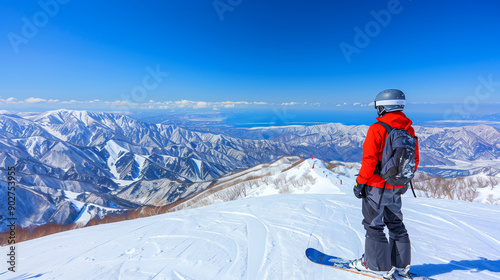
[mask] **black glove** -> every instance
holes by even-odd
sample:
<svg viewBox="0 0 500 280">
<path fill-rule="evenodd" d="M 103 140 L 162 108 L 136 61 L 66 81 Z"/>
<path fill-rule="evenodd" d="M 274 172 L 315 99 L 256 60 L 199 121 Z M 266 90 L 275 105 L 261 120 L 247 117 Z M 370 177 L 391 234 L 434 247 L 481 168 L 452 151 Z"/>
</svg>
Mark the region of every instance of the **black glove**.
<svg viewBox="0 0 500 280">
<path fill-rule="evenodd" d="M 354 195 L 358 198 L 364 198 L 366 197 L 365 186 L 367 185 L 363 184 L 359 184 L 356 180 L 356 182 L 353 188 Z"/>
</svg>

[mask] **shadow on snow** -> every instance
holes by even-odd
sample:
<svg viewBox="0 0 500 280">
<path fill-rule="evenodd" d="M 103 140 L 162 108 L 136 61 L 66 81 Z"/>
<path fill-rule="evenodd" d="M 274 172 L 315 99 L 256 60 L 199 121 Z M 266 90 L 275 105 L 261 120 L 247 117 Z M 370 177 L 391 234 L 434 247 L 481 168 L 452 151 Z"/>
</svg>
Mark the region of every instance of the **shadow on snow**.
<svg viewBox="0 0 500 280">
<path fill-rule="evenodd" d="M 491 272 L 500 272 L 500 260 L 489 260 L 485 258 L 481 258 L 478 260 L 467 260 L 455 261 L 453 260 L 446 264 L 428 264 L 416 265 L 411 267 L 411 272 L 419 274 L 423 276 L 431 277 L 437 275 L 449 273 L 455 270 L 469 270 L 472 272 L 478 272 L 487 270 Z"/>
</svg>

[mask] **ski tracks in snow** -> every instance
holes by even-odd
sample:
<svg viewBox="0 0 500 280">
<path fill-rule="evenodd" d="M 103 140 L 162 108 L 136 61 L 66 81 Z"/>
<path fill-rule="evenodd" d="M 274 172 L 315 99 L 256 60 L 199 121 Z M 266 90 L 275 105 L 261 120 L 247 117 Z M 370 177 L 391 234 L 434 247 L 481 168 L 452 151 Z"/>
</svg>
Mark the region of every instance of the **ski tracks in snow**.
<svg viewBox="0 0 500 280">
<path fill-rule="evenodd" d="M 247 279 L 260 279 L 259 274 L 263 272 L 262 268 L 263 268 L 265 259 L 268 252 L 268 244 L 267 237 L 269 229 L 258 217 L 252 214 L 240 212 L 235 212 L 219 211 L 218 213 L 230 215 L 236 215 L 244 217 L 244 222 L 247 235 L 247 240 L 248 244 L 247 249 Z"/>
<path fill-rule="evenodd" d="M 358 257 L 364 246 L 362 218 L 360 201 L 348 195 L 295 195 L 291 194 L 248 199 L 152 217 L 66 232 L 21 243 L 23 271 L 27 275 L 37 275 L 42 272 L 47 279 L 152 279 L 156 280 L 165 279 L 185 280 L 198 279 L 295 279 L 299 280 L 318 279 L 335 279 L 358 280 L 364 277 L 311 263 L 304 255 L 305 248 L 312 247 L 348 259 Z M 466 279 L 472 272 L 477 279 L 498 279 L 498 271 L 490 268 L 497 263 L 500 242 L 496 236 L 496 226 L 500 221 L 495 212 L 491 217 L 488 210 L 494 211 L 499 208 L 464 203 L 419 199 L 405 199 L 405 222 L 412 238 L 412 260 L 419 273 L 434 269 L 428 274 L 438 279 Z M 484 257 L 486 264 L 480 264 Z"/>
<path fill-rule="evenodd" d="M 465 222 L 457 219 L 450 215 L 447 220 L 437 217 L 438 211 L 433 209 L 438 209 L 441 211 L 447 211 L 451 212 L 458 213 L 465 216 L 470 216 L 469 214 L 449 209 L 446 209 L 433 206 L 430 206 L 432 210 L 437 215 L 433 215 L 427 214 L 435 219 L 437 219 L 443 222 L 454 226 L 473 236 L 478 240 L 486 245 L 496 252 L 500 251 L 500 241 L 484 232 L 479 230 L 476 228 L 469 225 Z"/>
</svg>

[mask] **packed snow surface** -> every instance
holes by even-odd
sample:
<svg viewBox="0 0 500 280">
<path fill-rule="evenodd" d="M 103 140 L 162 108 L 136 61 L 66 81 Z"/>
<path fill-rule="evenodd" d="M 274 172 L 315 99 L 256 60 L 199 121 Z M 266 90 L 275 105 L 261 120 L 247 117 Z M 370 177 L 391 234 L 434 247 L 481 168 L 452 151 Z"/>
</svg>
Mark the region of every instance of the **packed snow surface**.
<svg viewBox="0 0 500 280">
<path fill-rule="evenodd" d="M 85 228 L 57 234 L 18 244 L 17 250 L 19 266 L 16 274 L 6 270 L 5 263 L 0 269 L 0 279 L 253 279 L 368 279 L 362 276 L 315 264 L 306 259 L 304 252 L 309 246 L 328 253 L 350 259 L 358 257 L 363 253 L 364 239 L 364 230 L 362 226 L 361 201 L 353 197 L 350 185 L 339 188 L 345 193 L 287 194 L 248 198 L 146 218 Z M 500 279 L 500 207 L 495 205 L 423 198 L 415 198 L 403 196 L 404 220 L 412 241 L 412 272 L 438 279 Z M 3 247 L 1 254 L 5 256 L 7 248 Z"/>
</svg>

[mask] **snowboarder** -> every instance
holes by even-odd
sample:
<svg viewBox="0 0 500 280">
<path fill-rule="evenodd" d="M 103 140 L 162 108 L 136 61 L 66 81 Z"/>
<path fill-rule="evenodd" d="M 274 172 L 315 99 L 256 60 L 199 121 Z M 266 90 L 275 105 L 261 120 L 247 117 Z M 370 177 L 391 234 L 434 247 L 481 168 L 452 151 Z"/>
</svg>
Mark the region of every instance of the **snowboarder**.
<svg viewBox="0 0 500 280">
<path fill-rule="evenodd" d="M 402 277 L 411 278 L 409 273 L 410 265 L 411 249 L 409 236 L 403 222 L 401 195 L 407 191 L 409 185 L 395 186 L 388 184 L 380 175 L 380 164 L 388 132 L 386 126 L 377 122 L 369 127 L 363 146 L 362 165 L 353 189 L 355 196 L 362 199 L 362 213 L 364 218 L 362 222 L 366 230 L 365 243 L 365 251 L 361 258 L 351 261 L 350 267 L 363 271 L 371 270 L 379 272 L 387 279 L 395 279 L 393 275 L 397 270 Z M 395 89 L 381 91 L 375 98 L 375 105 L 378 115 L 377 120 L 386 124 L 395 129 L 403 129 L 415 138 L 415 132 L 411 125 L 412 121 L 402 112 L 405 105 L 405 96 L 402 91 Z M 415 171 L 419 163 L 418 140 L 415 145 Z M 384 232 L 385 225 L 389 230 L 389 241 Z"/>
</svg>

